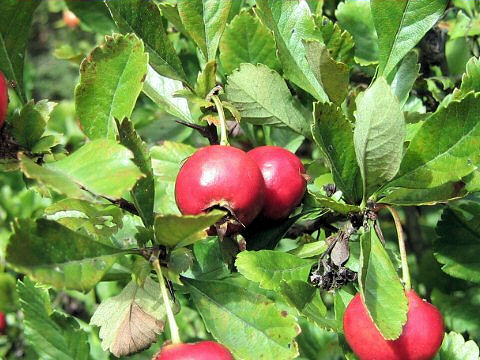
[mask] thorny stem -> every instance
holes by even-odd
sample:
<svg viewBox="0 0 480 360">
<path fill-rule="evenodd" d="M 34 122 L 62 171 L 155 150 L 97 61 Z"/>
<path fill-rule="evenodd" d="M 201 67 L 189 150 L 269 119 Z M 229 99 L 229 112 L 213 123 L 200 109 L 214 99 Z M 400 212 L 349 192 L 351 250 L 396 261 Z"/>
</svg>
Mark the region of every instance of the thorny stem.
<svg viewBox="0 0 480 360">
<path fill-rule="evenodd" d="M 227 130 L 225 116 L 224 112 L 223 107 L 220 100 L 217 95 L 212 95 L 211 98 L 213 101 L 216 107 L 218 114 L 220 122 L 220 133 L 221 131 L 220 140 L 220 145 L 228 146 L 230 144 L 228 143 Z"/>
<path fill-rule="evenodd" d="M 385 208 L 387 208 L 391 214 L 393 218 L 397 232 L 398 242 L 400 252 L 402 268 L 402 279 L 404 283 L 405 289 L 407 291 L 411 289 L 411 283 L 406 251 L 404 235 L 402 227 L 400 218 L 398 212 L 392 206 L 385 205 Z"/>
<path fill-rule="evenodd" d="M 181 342 L 179 333 L 179 329 L 176 322 L 170 302 L 170 300 L 165 282 L 158 258 L 157 256 L 152 263 L 154 267 L 158 277 L 161 291 L 163 300 L 165 304 L 168 322 L 170 327 L 171 339 L 173 344 L 180 344 Z"/>
</svg>

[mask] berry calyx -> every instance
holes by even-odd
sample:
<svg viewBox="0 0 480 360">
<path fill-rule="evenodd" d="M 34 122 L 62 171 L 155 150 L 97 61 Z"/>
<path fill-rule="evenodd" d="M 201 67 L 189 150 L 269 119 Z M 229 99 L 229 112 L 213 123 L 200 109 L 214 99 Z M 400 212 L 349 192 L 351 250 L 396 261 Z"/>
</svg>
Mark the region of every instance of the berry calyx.
<svg viewBox="0 0 480 360">
<path fill-rule="evenodd" d="M 307 183 L 306 178 L 305 169 L 299 158 L 291 152 L 283 148 L 275 146 L 261 146 L 252 150 L 247 153 L 257 164 L 261 171 L 264 179 L 266 188 L 265 197 L 265 202 L 262 214 L 267 218 L 275 220 L 286 218 L 300 202 L 304 195 Z"/>
<path fill-rule="evenodd" d="M 80 19 L 71 11 L 69 10 L 65 10 L 63 13 L 63 20 L 67 26 L 73 29 L 77 27 L 80 23 Z"/>
<path fill-rule="evenodd" d="M 229 350 L 225 346 L 213 341 L 203 341 L 198 343 L 188 344 L 176 344 L 163 347 L 159 353 L 154 358 L 154 360 L 232 360 L 234 359 Z"/>
<path fill-rule="evenodd" d="M 7 115 L 8 105 L 8 83 L 5 77 L 4 77 L 3 73 L 0 72 L 0 128 L 4 125 L 6 116 Z"/>
<path fill-rule="evenodd" d="M 177 205 L 182 214 L 189 215 L 196 215 L 214 208 L 222 208 L 228 210 L 239 225 L 228 226 L 230 231 L 241 229 L 241 224 L 245 226 L 251 223 L 260 212 L 264 203 L 265 184 L 261 172 L 256 164 L 244 151 L 230 146 L 213 145 L 199 149 L 185 162 L 178 174 L 175 185 L 175 196 Z"/>
<path fill-rule="evenodd" d="M 0 312 L 0 333 L 5 333 L 5 331 L 7 326 L 6 321 L 6 317 L 4 313 L 2 312 Z"/>
<path fill-rule="evenodd" d="M 413 290 L 406 291 L 408 306 L 407 322 L 404 326 L 401 336 L 395 340 L 385 340 L 373 322 L 359 294 L 354 297 L 347 307 L 343 321 L 345 337 L 348 343 L 360 360 L 432 360 L 441 345 L 444 334 L 444 326 L 442 316 L 436 307 L 420 298 Z"/>
</svg>

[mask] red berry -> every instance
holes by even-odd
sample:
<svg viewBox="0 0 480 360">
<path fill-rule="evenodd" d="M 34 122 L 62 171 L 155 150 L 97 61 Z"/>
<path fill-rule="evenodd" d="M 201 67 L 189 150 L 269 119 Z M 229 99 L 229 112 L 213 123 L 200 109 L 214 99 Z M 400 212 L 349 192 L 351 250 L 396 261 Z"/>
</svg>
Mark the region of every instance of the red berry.
<svg viewBox="0 0 480 360">
<path fill-rule="evenodd" d="M 80 20 L 72 11 L 66 10 L 63 13 L 63 19 L 66 25 L 71 28 L 73 29 L 77 27 L 80 23 Z"/>
<path fill-rule="evenodd" d="M 409 303 L 407 321 L 399 338 L 395 340 L 385 340 L 376 327 L 368 314 L 365 306 L 359 293 L 354 297 L 346 309 L 343 321 L 346 340 L 360 360 L 431 360 L 441 346 L 444 334 L 444 328 L 442 316 L 436 307 L 420 298 L 414 291 L 407 291 L 406 295 Z"/>
<path fill-rule="evenodd" d="M 265 186 L 261 172 L 255 162 L 242 150 L 228 146 L 213 145 L 202 148 L 195 152 L 183 165 L 176 179 L 175 190 L 176 202 L 182 214 L 199 214 L 215 206 L 223 207 L 233 212 L 239 221 L 246 226 L 257 216 L 263 207 Z"/>
<path fill-rule="evenodd" d="M 6 116 L 8 107 L 8 85 L 7 81 L 4 76 L 0 71 L 0 128 L 2 127 L 5 121 Z"/>
<path fill-rule="evenodd" d="M 249 151 L 248 154 L 257 164 L 261 171 L 266 185 L 265 204 L 262 213 L 265 217 L 273 220 L 286 218 L 300 202 L 304 195 L 306 188 L 305 169 L 299 158 L 289 151 L 283 148 L 275 146 L 262 146 Z"/>
<path fill-rule="evenodd" d="M 169 345 L 161 349 L 154 359 L 155 360 L 235 360 L 227 348 L 220 344 L 212 341 L 204 341 L 192 344 L 183 344 Z"/>
<path fill-rule="evenodd" d="M 6 329 L 7 324 L 6 323 L 6 317 L 4 313 L 2 312 L 0 312 L 0 333 L 4 333 Z"/>
</svg>

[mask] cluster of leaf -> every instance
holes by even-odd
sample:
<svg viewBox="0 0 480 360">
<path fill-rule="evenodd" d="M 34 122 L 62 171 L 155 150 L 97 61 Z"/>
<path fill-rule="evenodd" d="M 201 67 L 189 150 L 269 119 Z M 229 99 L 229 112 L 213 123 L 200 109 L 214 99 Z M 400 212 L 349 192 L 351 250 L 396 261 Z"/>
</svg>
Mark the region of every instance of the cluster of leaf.
<svg viewBox="0 0 480 360">
<path fill-rule="evenodd" d="M 415 283 L 423 286 L 444 315 L 449 330 L 437 359 L 479 359 L 479 349 L 473 341 L 465 341 L 459 332 L 480 340 L 478 318 L 480 267 L 477 257 L 480 209 L 479 203 L 480 64 L 477 58 L 480 12 L 478 1 L 457 1 L 447 10 L 445 0 L 297 1 L 258 0 L 96 1 L 67 1 L 38 7 L 40 2 L 5 0 L 0 15 L 0 69 L 13 84 L 7 126 L 2 130 L 0 148 L 5 179 L 20 181 L 20 172 L 31 190 L 6 183 L 0 195 L 0 221 L 13 227 L 0 230 L 0 259 L 5 258 L 8 271 L 0 275 L 0 310 L 23 312 L 21 343 L 1 345 L 10 359 L 20 348 L 27 358 L 58 359 L 104 359 L 136 353 L 165 338 L 165 305 L 149 260 L 160 255 L 161 268 L 172 287 L 172 300 L 184 341 L 212 337 L 227 346 L 238 359 L 278 359 L 355 358 L 343 339 L 342 316 L 356 289 L 352 283 L 325 293 L 310 283 L 311 268 L 329 259 L 335 275 L 344 269 L 358 273 L 358 288 L 378 329 L 388 339 L 398 338 L 406 321 L 407 303 L 398 274 L 397 254 L 387 222 L 382 225 L 388 247 L 384 247 L 376 216 L 362 218 L 383 205 L 406 207 L 408 238 L 417 259 L 411 259 Z M 219 122 L 211 96 L 217 90 L 232 129 L 231 143 L 239 146 L 278 145 L 303 154 L 312 180 L 302 206 L 281 224 L 254 223 L 243 233 L 248 249 L 239 253 L 237 239 L 208 236 L 205 230 L 226 215 L 220 210 L 197 216 L 181 216 L 174 201 L 174 181 L 183 161 L 207 141 L 191 130 Z M 34 11 L 55 14 L 67 7 L 80 18 L 82 31 L 107 36 L 94 38 L 91 52 L 71 41 L 55 50 L 56 58 L 82 63 L 74 95 L 75 111 L 68 102 L 30 101 L 27 76 L 24 82 L 24 56 Z M 412 221 L 412 206 L 447 204 L 445 206 Z M 12 192 L 28 210 L 16 212 Z M 71 304 L 80 304 L 84 312 L 72 317 Z M 414 244 L 421 237 L 436 238 L 433 243 Z M 15 287 L 16 274 L 27 275 Z M 135 356 L 149 359 L 153 350 Z M 188 128 L 174 123 L 174 119 L 188 124 Z M 81 130 L 71 126 L 77 118 Z M 434 234 L 438 211 L 442 213 Z M 347 232 L 346 241 L 338 241 Z"/>
</svg>

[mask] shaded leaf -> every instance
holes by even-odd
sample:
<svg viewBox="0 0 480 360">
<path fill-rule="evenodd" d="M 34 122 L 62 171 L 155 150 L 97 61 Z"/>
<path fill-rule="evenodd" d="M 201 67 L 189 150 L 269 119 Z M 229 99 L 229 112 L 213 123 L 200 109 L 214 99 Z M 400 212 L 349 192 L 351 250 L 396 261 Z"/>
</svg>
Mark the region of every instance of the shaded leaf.
<svg viewBox="0 0 480 360">
<path fill-rule="evenodd" d="M 335 23 L 326 17 L 315 17 L 314 19 L 322 34 L 323 41 L 329 51 L 331 56 L 334 60 L 345 64 L 349 64 L 352 62 L 354 55 L 354 46 L 355 46 L 352 35 L 345 30 L 341 29 L 338 23 Z"/>
<path fill-rule="evenodd" d="M 107 2 L 100 1 L 90 2 L 86 2 L 83 0 L 70 0 L 65 3 L 70 10 L 73 11 L 80 20 L 83 29 L 88 28 L 88 30 L 106 35 L 110 34 L 116 30 L 115 24 L 111 18 L 110 14 L 106 5 Z"/>
<path fill-rule="evenodd" d="M 439 203 L 444 203 L 450 200 L 463 197 L 467 194 L 467 190 L 463 182 L 460 181 L 455 183 L 451 182 L 435 187 L 427 189 L 418 189 L 398 188 L 390 189 L 386 192 L 386 196 L 380 199 L 378 202 L 387 204 L 403 206 L 426 205 L 433 205 Z"/>
<path fill-rule="evenodd" d="M 434 360 L 479 360 L 479 349 L 477 344 L 473 340 L 465 341 L 463 337 L 459 333 L 451 332 L 445 335 L 441 348 L 438 353 Z"/>
<path fill-rule="evenodd" d="M 0 311 L 6 313 L 11 312 L 15 312 L 18 308 L 19 303 L 18 302 L 18 298 L 17 294 L 15 290 L 16 284 L 16 278 L 11 274 L 6 272 L 4 273 L 0 273 Z"/>
<path fill-rule="evenodd" d="M 396 96 L 399 101 L 401 106 L 404 106 L 409 96 L 409 94 L 414 84 L 420 73 L 420 65 L 418 62 L 418 53 L 415 51 L 411 51 L 404 57 L 399 66 L 391 83 L 392 92 Z"/>
<path fill-rule="evenodd" d="M 195 87 L 195 92 L 198 97 L 204 99 L 216 85 L 216 75 L 217 65 L 215 60 L 206 63 L 201 73 L 199 73 Z"/>
</svg>

